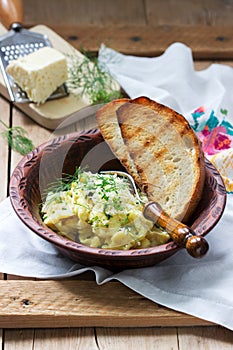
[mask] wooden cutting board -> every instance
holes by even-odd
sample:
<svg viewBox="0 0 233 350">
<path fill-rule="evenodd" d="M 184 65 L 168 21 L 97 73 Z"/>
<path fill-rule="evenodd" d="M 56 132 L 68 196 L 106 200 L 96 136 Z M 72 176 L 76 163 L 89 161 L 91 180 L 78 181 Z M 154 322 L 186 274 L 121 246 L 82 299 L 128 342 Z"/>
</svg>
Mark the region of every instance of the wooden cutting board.
<svg viewBox="0 0 233 350">
<path fill-rule="evenodd" d="M 53 130 L 59 127 L 63 126 L 64 122 L 67 125 L 80 120 L 86 117 L 94 114 L 98 107 L 88 105 L 88 102 L 81 97 L 70 94 L 69 96 L 62 98 L 48 101 L 40 106 L 33 103 L 15 103 L 14 105 L 40 125 L 49 129 Z M 31 28 L 31 30 L 48 36 L 53 46 L 53 47 L 66 54 L 70 54 L 75 53 L 83 57 L 81 53 L 73 48 L 71 45 L 49 28 L 43 25 L 39 25 Z M 9 100 L 9 96 L 1 71 L 0 73 L 0 92 L 5 98 Z M 8 32 L 0 23 L 0 36 Z"/>
</svg>

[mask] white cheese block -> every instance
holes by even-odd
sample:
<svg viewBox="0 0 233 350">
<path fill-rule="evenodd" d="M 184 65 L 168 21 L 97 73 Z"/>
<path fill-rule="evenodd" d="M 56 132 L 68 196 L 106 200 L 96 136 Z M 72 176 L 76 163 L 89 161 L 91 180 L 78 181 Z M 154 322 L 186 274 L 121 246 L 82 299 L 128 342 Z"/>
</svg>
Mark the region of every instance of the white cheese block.
<svg viewBox="0 0 233 350">
<path fill-rule="evenodd" d="M 44 103 L 51 94 L 68 79 L 68 75 L 66 58 L 62 53 L 51 47 L 44 47 L 26 56 L 17 59 L 10 62 L 6 69 L 7 73 L 12 76 L 16 83 L 26 92 L 29 99 L 38 104 Z"/>
</svg>

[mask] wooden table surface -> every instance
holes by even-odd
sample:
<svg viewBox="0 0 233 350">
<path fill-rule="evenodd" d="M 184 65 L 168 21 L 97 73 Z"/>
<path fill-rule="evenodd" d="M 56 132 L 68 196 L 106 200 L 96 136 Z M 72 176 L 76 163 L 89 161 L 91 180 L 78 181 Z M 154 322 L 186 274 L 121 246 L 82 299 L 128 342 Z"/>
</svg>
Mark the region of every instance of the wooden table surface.
<svg viewBox="0 0 233 350">
<path fill-rule="evenodd" d="M 67 349 L 107 350 L 124 349 L 180 349 L 206 349 L 233 349 L 233 332 L 217 325 L 161 307 L 144 298 L 117 282 L 111 282 L 103 286 L 97 286 L 92 273 L 86 273 L 77 278 L 59 282 L 31 280 L 10 275 L 0 274 L 0 335 L 3 350 L 20 349 L 31 349 L 35 350 L 52 349 L 60 350 Z M 82 43 L 85 48 L 96 52 L 101 41 L 122 52 L 150 56 L 161 54 L 172 41 L 183 41 L 192 48 L 195 58 L 195 66 L 197 70 L 206 68 L 213 62 L 219 62 L 233 66 L 233 37 L 232 24 L 233 2 L 216 0 L 194 1 L 126 1 L 93 1 L 89 0 L 81 1 L 63 0 L 62 5 L 56 1 L 39 2 L 24 0 L 26 25 L 31 26 L 41 23 L 48 25 L 78 49 Z M 0 118 L 8 125 L 16 125 L 24 127 L 36 146 L 49 139 L 52 132 L 40 126 L 27 116 L 14 107 L 12 111 L 8 100 L 0 96 Z M 7 197 L 9 177 L 21 156 L 9 149 L 5 141 L 0 136 L 0 170 L 1 174 L 0 201 Z M 87 118 L 63 130 L 64 133 L 91 128 L 96 125 L 94 118 Z M 86 299 L 85 294 L 87 290 L 91 291 L 91 297 Z M 65 293 L 63 304 L 58 302 Z M 55 15 L 50 19 L 52 10 Z M 4 130 L 0 125 L 0 131 Z M 99 304 L 102 309 L 98 309 Z"/>
</svg>

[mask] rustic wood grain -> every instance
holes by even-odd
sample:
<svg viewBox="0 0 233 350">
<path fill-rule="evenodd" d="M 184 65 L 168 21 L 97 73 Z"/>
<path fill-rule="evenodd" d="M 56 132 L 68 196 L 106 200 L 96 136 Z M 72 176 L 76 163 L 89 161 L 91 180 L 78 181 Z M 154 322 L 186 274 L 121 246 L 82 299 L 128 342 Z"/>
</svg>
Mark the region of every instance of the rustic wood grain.
<svg viewBox="0 0 233 350">
<path fill-rule="evenodd" d="M 29 329 L 9 329 L 5 331 L 4 350 L 30 350 L 53 350 L 57 349 L 72 350 L 78 349 L 87 350 L 98 350 L 98 348 L 95 339 L 94 328 L 74 328 L 58 329 L 52 328 L 54 329 L 35 329 L 37 330 Z"/>
<path fill-rule="evenodd" d="M 5 330 L 4 345 L 4 350 L 23 350 L 27 349 L 36 350 L 61 349 L 71 350 L 75 349 L 90 350 L 100 350 L 137 349 L 158 350 L 162 349 L 185 350 L 189 349 L 194 350 L 198 349 L 203 350 L 211 349 L 212 350 L 224 349 L 228 350 L 232 349 L 233 335 L 231 331 L 218 326 L 212 327 L 202 327 L 181 327 L 177 328 L 165 327 L 161 328 L 157 327 L 147 328 L 97 328 L 96 331 L 92 328 L 40 329 L 9 329 Z"/>
<path fill-rule="evenodd" d="M 232 21 L 233 5 L 232 1 L 216 0 L 165 0 L 167 1 L 159 0 L 146 0 L 145 3 L 147 20 L 148 25 L 190 25 L 194 24 L 199 25 L 215 26 L 216 25 L 227 26 L 232 25 Z"/>
<path fill-rule="evenodd" d="M 209 349 L 213 350 L 217 350 L 221 349 L 228 350 L 232 349 L 233 339 L 233 332 L 217 325 L 216 327 L 206 327 L 184 328 L 179 328 L 178 330 L 179 346 L 179 350 L 196 349 L 201 350 L 205 350 Z"/>
<path fill-rule="evenodd" d="M 1 201 L 6 198 L 7 194 L 8 172 L 8 145 L 1 135 L 0 136 L 0 172 L 1 176 L 0 197 L 0 201 Z M 4 99 L 0 97 L 1 114 L 0 119 L 9 126 L 9 105 Z M 3 343 L 3 332 L 0 328 L 0 339 L 2 345 Z M 5 129 L 0 123 L 0 133 L 2 133 Z M 0 280 L 4 280 L 4 274 L 0 272 Z"/>
<path fill-rule="evenodd" d="M 78 50 L 82 49 L 96 53 L 98 52 L 99 48 L 102 43 L 122 53 L 131 55 L 144 56 L 156 56 L 161 54 L 166 50 L 168 46 L 175 42 L 182 42 L 191 48 L 195 59 L 233 59 L 233 25 L 225 27 L 221 26 L 217 26 L 213 27 L 192 25 L 188 26 L 176 25 L 163 25 L 154 27 L 150 26 L 136 26 L 125 24 L 124 26 L 118 27 L 110 26 L 106 28 L 98 26 L 81 26 L 81 25 L 61 27 L 57 24 L 50 27 Z"/>
<path fill-rule="evenodd" d="M 93 281 L 75 281 L 71 280 L 61 281 L 30 281 L 10 280 L 8 281 L 0 281 L 0 327 L 9 328 L 24 327 L 22 328 L 38 327 L 42 328 L 47 327 L 92 327 L 96 326 L 101 327 L 137 327 L 192 325 L 207 325 L 212 323 L 200 319 L 162 307 L 148 300 L 117 282 L 112 282 L 99 286 Z"/>
<path fill-rule="evenodd" d="M 6 140 L 2 137 L 1 133 L 5 131 L 5 127 L 0 123 L 0 172 L 1 176 L 0 197 L 0 201 L 1 201 L 7 197 L 8 176 L 8 144 Z M 10 120 L 9 115 L 9 105 L 4 99 L 0 97 L 1 113 L 0 119 L 7 125 L 9 125 Z M 0 279 L 4 279 L 4 273 L 3 275 L 0 271 Z"/>
<path fill-rule="evenodd" d="M 98 343 L 100 349 L 109 349 L 113 350 L 126 349 L 126 343 L 127 345 L 127 349 L 160 350 L 167 349 L 178 350 L 179 346 L 177 336 L 177 328 L 148 328 L 144 329 L 136 328 L 132 329 L 132 328 L 115 329 L 109 328 L 97 328 L 96 332 Z"/>
<path fill-rule="evenodd" d="M 34 330 L 32 329 L 23 330 L 21 329 L 17 329 L 13 330 L 8 330 L 4 332 L 4 350 L 33 350 L 34 336 Z"/>
<path fill-rule="evenodd" d="M 0 197 L 0 201 L 2 201 L 7 195 L 7 191 L 8 171 L 8 144 L 6 140 L 2 137 L 1 133 L 5 131 L 6 129 L 0 122 L 0 170 L 1 176 Z M 4 99 L 0 97 L 1 112 L 0 119 L 7 125 L 9 125 L 10 120 L 9 119 L 9 105 Z"/>
<path fill-rule="evenodd" d="M 78 24 L 88 24 L 102 26 L 110 25 L 118 26 L 127 23 L 141 25 L 146 24 L 144 1 L 138 0 L 100 0 L 96 1 L 90 0 L 67 0 L 59 1 L 55 0 L 45 1 L 23 0 L 24 8 L 24 22 L 26 26 L 30 26 L 42 23 L 48 23 L 50 27 L 59 23 L 60 26 L 64 27 L 68 24 L 75 26 Z"/>
<path fill-rule="evenodd" d="M 110 1 L 102 0 L 98 1 L 66 0 L 59 2 L 55 0 L 43 2 L 43 7 L 40 2 L 29 0 L 24 0 L 25 25 L 29 27 L 44 23 L 58 33 L 77 49 L 83 48 L 97 53 L 101 42 L 125 54 L 155 56 L 160 54 L 172 43 L 178 41 L 184 43 L 192 48 L 195 58 L 204 59 L 214 58 L 225 59 L 233 57 L 233 25 L 232 21 L 233 1 L 211 0 L 199 0 L 195 1 L 177 0 L 151 0 L 139 1 L 125 0 Z"/>
<path fill-rule="evenodd" d="M 58 23 L 64 28 L 68 24 L 72 26 L 81 25 L 93 25 L 104 26 L 109 25 L 120 26 L 125 24 L 148 25 L 188 25 L 192 24 L 203 25 L 221 25 L 225 26 L 232 25 L 232 17 L 233 5 L 232 1 L 222 0 L 198 0 L 194 1 L 190 0 L 128 0 L 100 0 L 96 1 L 90 0 L 68 0 L 58 1 L 56 0 L 44 1 L 23 0 L 24 8 L 24 22 L 27 27 L 41 23 L 54 26 Z"/>
<path fill-rule="evenodd" d="M 27 137 L 29 137 L 32 141 L 35 147 L 48 140 L 49 137 L 51 133 L 49 130 L 40 127 L 27 116 L 17 109 L 15 107 L 13 110 L 13 126 L 20 126 L 24 128 L 27 132 Z M 10 173 L 12 174 L 13 169 L 16 167 L 17 163 L 21 160 L 22 156 L 22 155 L 13 151 L 12 150 L 11 159 L 11 166 Z"/>
<path fill-rule="evenodd" d="M 96 341 L 95 336 L 95 332 L 93 328 L 70 328 L 68 329 L 52 329 L 48 330 L 40 329 L 35 330 L 34 345 L 33 350 L 40 350 L 57 349 L 72 350 L 76 349 L 87 350 L 100 350 Z"/>
</svg>

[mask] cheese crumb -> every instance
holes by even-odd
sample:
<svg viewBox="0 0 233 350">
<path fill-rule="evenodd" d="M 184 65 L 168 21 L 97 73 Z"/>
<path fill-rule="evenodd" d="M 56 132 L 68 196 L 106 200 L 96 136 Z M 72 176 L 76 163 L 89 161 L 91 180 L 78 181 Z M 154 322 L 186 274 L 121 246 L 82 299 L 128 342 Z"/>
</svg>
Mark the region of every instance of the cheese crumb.
<svg viewBox="0 0 233 350">
<path fill-rule="evenodd" d="M 68 79 L 67 62 L 65 57 L 62 53 L 51 47 L 44 47 L 28 55 L 17 59 L 10 62 L 6 69 L 7 73 L 12 76 L 16 83 L 26 92 L 29 99 L 30 100 L 38 104 L 44 103 L 51 94 Z"/>
</svg>

